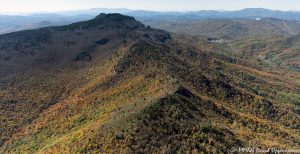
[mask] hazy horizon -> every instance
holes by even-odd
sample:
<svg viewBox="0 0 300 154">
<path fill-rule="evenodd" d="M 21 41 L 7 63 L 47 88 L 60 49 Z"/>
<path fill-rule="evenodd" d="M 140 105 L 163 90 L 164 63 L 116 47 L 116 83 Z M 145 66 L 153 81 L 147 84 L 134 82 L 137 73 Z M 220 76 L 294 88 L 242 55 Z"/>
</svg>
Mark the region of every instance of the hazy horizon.
<svg viewBox="0 0 300 154">
<path fill-rule="evenodd" d="M 224 10 L 229 11 L 240 10 L 248 8 L 262 8 L 274 10 L 289 11 L 300 11 L 300 2 L 296 2 L 292 0 L 281 1 L 279 0 L 267 0 L 263 1 L 257 0 L 250 1 L 222 0 L 209 1 L 207 0 L 185 0 L 184 2 L 179 0 L 169 0 L 161 1 L 157 0 L 147 1 L 142 0 L 138 1 L 130 0 L 113 0 L 109 1 L 95 0 L 88 0 L 84 1 L 80 0 L 67 0 L 63 1 L 55 0 L 50 1 L 40 0 L 29 0 L 25 1 L 17 0 L 2 0 L 0 7 L 0 14 L 14 14 L 23 13 L 56 12 L 74 10 L 85 10 L 93 8 L 102 8 L 117 9 L 124 8 L 132 10 L 138 10 L 161 11 L 163 12 L 168 11 L 176 11 L 181 12 L 188 11 L 211 10 Z"/>
</svg>

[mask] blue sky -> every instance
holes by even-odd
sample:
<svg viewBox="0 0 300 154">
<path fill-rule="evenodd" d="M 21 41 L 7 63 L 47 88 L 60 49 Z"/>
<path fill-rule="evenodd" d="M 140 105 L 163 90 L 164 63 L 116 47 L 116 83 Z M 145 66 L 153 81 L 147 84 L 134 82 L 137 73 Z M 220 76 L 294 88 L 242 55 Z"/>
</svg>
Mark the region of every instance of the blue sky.
<svg viewBox="0 0 300 154">
<path fill-rule="evenodd" d="M 148 10 L 167 11 L 171 11 L 178 10 L 176 11 L 199 10 L 236 10 L 246 8 L 265 8 L 281 10 L 295 10 L 300 11 L 300 0 L 0 0 L 0 13 L 15 12 L 27 12 L 48 11 L 52 11 L 73 10 L 77 9 L 100 8 L 122 8 L 137 9 Z"/>
</svg>

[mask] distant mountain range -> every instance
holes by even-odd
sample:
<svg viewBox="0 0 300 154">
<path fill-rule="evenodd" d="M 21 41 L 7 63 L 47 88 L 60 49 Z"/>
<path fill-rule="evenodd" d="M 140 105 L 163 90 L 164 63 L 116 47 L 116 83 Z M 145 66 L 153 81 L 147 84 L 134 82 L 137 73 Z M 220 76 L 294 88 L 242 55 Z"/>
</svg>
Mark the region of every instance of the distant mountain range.
<svg viewBox="0 0 300 154">
<path fill-rule="evenodd" d="M 54 26 L 58 26 L 72 23 L 93 18 L 93 16 L 85 15 L 68 16 L 64 15 L 52 14 L 33 14 L 35 15 L 25 16 L 18 16 L 4 15 L 0 15 L 0 34 L 8 33 L 16 31 L 34 29 L 43 27 Z"/>
<path fill-rule="evenodd" d="M 161 20 L 149 19 L 141 20 L 143 23 L 155 28 L 162 29 L 172 32 L 177 33 L 190 35 L 205 38 L 216 39 L 237 40 L 245 38 L 256 37 L 264 38 L 272 36 L 284 36 L 295 35 L 300 33 L 300 25 L 299 21 L 291 21 L 279 19 L 271 18 L 261 18 L 260 20 L 246 19 L 216 19 L 194 20 L 188 20 L 190 21 L 182 20 Z"/>
<path fill-rule="evenodd" d="M 286 11 L 272 10 L 261 8 L 247 8 L 242 10 L 232 11 L 205 10 L 195 11 L 189 11 L 181 12 L 177 11 L 167 12 L 149 11 L 145 10 L 132 10 L 123 8 L 119 9 L 97 8 L 92 8 L 94 9 L 82 10 L 72 10 L 68 11 L 56 12 L 56 14 L 65 15 L 71 15 L 75 16 L 80 15 L 90 15 L 95 16 L 99 14 L 100 12 L 103 13 L 120 13 L 136 17 L 140 17 L 145 18 L 147 17 L 152 18 L 179 18 L 200 19 L 223 18 L 275 18 L 287 20 L 300 20 L 300 12 L 294 11 Z"/>
<path fill-rule="evenodd" d="M 286 20 L 300 21 L 300 12 L 292 11 L 283 11 L 271 10 L 260 8 L 251 8 L 235 11 L 227 11 L 205 10 L 201 11 L 179 12 L 161 12 L 140 10 L 118 9 L 96 8 L 85 10 L 74 10 L 58 12 L 43 12 L 35 13 L 30 15 L 26 14 L 13 15 L 0 15 L 0 34 L 16 31 L 51 26 L 57 26 L 64 25 L 79 21 L 87 20 L 91 19 L 100 13 L 119 13 L 127 15 L 132 16 L 141 21 L 150 20 L 166 21 L 201 20 L 205 19 L 236 18 L 250 19 L 271 18 L 275 18 L 279 19 Z"/>
<path fill-rule="evenodd" d="M 246 19 L 267 18 L 275 18 L 287 20 L 300 20 L 300 12 L 292 11 L 282 11 L 272 10 L 260 8 L 249 8 L 245 9 L 236 11 L 227 11 L 205 10 L 200 11 L 182 12 L 160 12 L 138 11 L 134 11 L 126 13 L 128 15 L 145 18 L 154 19 L 152 18 L 167 19 L 207 19 L 228 18 L 242 18 Z"/>
</svg>

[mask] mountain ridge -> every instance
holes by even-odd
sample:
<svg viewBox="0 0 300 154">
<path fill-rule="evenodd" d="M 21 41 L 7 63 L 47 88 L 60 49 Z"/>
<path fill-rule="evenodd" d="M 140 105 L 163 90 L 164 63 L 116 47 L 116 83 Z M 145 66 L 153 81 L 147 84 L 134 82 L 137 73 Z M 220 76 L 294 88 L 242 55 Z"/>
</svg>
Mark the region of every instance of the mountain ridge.
<svg viewBox="0 0 300 154">
<path fill-rule="evenodd" d="M 139 20 L 151 20 L 164 21 L 168 20 L 172 21 L 187 20 L 195 20 L 214 19 L 227 18 L 225 19 L 236 18 L 250 19 L 263 18 L 276 18 L 284 20 L 295 21 L 300 21 L 300 13 L 293 11 L 283 11 L 264 9 L 246 9 L 234 11 L 224 11 L 210 10 L 196 11 L 178 12 L 174 11 L 166 12 L 151 11 L 139 10 L 117 9 L 96 9 L 84 10 L 78 10 L 58 12 L 44 12 L 39 13 L 25 14 L 27 16 L 0 16 L 0 27 L 1 29 L 0 34 L 16 31 L 51 26 L 58 26 L 70 24 L 74 22 L 88 20 L 98 15 L 99 12 L 110 13 L 120 13 L 131 16 L 135 17 Z M 45 21 L 45 17 L 48 24 L 41 24 L 41 22 Z M 18 22 L 15 21 L 18 20 Z"/>
<path fill-rule="evenodd" d="M 229 147 L 250 146 L 254 143 L 261 147 L 297 147 L 300 138 L 298 125 L 299 117 L 297 105 L 299 86 L 299 74 L 287 74 L 282 70 L 276 68 L 260 67 L 238 57 L 232 57 L 223 53 L 224 48 L 206 40 L 191 38 L 148 27 L 130 17 L 117 14 L 108 15 L 103 14 L 92 20 L 73 24 L 66 26 L 45 28 L 0 35 L 0 63 L 1 78 L 0 97 L 1 128 L 0 145 L 0 152 L 7 153 L 25 152 L 32 153 L 90 153 L 94 152 L 107 153 L 136 153 L 159 152 L 169 153 L 182 152 L 187 152 L 227 153 Z"/>
<path fill-rule="evenodd" d="M 235 40 L 253 38 L 262 38 L 262 37 L 266 38 L 276 36 L 288 36 L 295 35 L 300 33 L 299 24 L 298 22 L 284 20 L 272 18 L 262 18 L 258 20 L 252 19 L 236 19 L 233 18 L 229 19 L 218 19 L 196 20 L 178 20 L 180 21 L 172 20 L 161 21 L 153 20 L 142 20 L 144 23 L 156 28 L 162 29 L 176 33 L 184 34 L 189 35 L 196 36 L 204 38 L 211 38 L 220 39 Z"/>
</svg>

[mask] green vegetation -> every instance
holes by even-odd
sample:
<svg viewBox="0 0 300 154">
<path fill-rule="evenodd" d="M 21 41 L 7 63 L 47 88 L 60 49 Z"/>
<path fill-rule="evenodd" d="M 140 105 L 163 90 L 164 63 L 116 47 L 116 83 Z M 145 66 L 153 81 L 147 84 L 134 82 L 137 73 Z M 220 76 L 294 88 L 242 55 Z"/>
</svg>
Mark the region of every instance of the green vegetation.
<svg viewBox="0 0 300 154">
<path fill-rule="evenodd" d="M 109 15 L 103 14 L 90 21 L 77 23 L 67 26 L 42 29 L 52 34 L 46 40 L 32 40 L 44 48 L 39 51 L 34 47 L 18 45 L 13 44 L 17 35 L 22 40 L 27 40 L 28 35 L 24 35 L 20 32 L 0 36 L 0 40 L 4 42 L 0 47 L 4 57 L 1 57 L 0 73 L 4 75 L 0 79 L 0 153 L 186 153 L 228 153 L 231 147 L 249 146 L 287 148 L 298 148 L 300 140 L 299 114 L 300 90 L 300 72 L 288 70 L 288 64 L 283 62 L 280 66 L 276 63 L 257 60 L 256 54 L 269 54 L 261 52 L 269 48 L 272 43 L 288 39 L 283 37 L 271 37 L 268 41 L 248 39 L 228 44 L 220 44 L 197 38 L 175 34 L 170 34 L 164 31 L 148 28 L 131 18 L 117 14 Z M 35 51 L 37 54 L 25 54 L 21 51 Z M 104 38 L 110 41 L 104 43 L 98 41 Z M 90 59 L 85 61 L 87 54 Z M 36 29 L 33 33 L 40 33 Z M 66 42 L 72 42 L 69 46 Z"/>
</svg>

